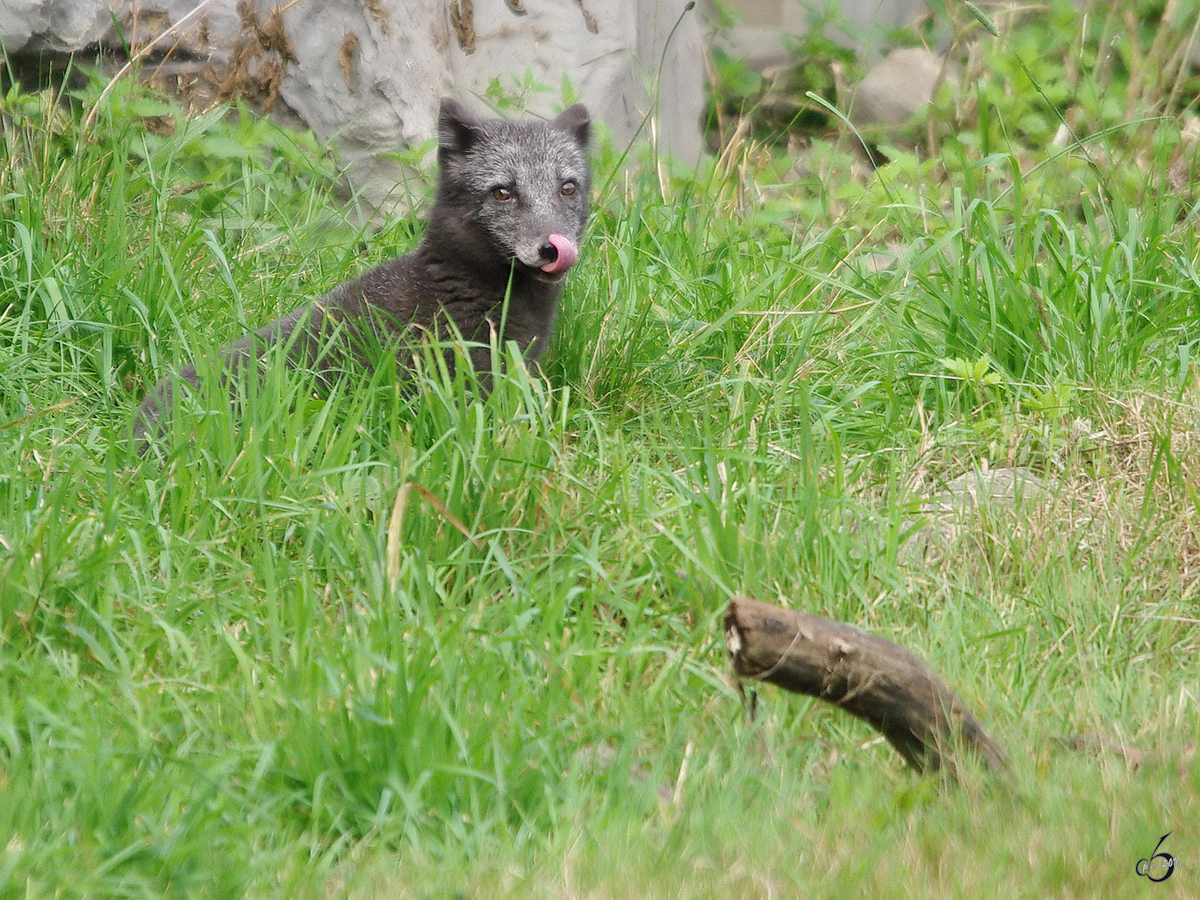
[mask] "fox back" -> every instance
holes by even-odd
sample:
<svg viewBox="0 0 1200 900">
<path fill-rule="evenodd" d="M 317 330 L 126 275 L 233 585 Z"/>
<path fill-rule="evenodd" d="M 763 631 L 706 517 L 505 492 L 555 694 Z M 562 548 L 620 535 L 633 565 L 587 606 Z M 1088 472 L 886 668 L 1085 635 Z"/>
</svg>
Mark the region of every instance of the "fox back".
<svg viewBox="0 0 1200 900">
<path fill-rule="evenodd" d="M 588 214 L 590 120 L 586 109 L 577 103 L 550 122 L 477 119 L 455 100 L 442 100 L 438 130 L 438 187 L 423 240 L 413 252 L 385 263 L 218 352 L 218 367 L 231 383 L 254 374 L 257 360 L 275 346 L 284 348 L 289 365 L 313 367 L 323 376 L 352 365 L 372 368 L 373 358 L 364 348 L 386 346 L 395 349 L 401 372 L 410 368 L 414 343 L 429 335 L 443 341 L 459 335 L 473 344 L 469 359 L 484 383 L 491 366 L 489 343 L 515 342 L 527 360 L 537 360 L 550 340 L 564 277 L 576 262 Z M 194 387 L 200 382 L 195 366 L 188 365 L 177 378 L 161 381 L 142 401 L 135 424 L 135 440 L 142 454 L 172 408 L 178 379 Z M 336 328 L 338 346 L 330 350 L 329 339 Z"/>
</svg>

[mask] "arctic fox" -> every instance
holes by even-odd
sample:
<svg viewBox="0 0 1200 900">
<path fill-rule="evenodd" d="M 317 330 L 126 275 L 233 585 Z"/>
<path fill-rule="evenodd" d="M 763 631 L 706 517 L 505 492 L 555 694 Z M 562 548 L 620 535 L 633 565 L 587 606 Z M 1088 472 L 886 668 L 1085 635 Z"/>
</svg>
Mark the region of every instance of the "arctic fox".
<svg viewBox="0 0 1200 900">
<path fill-rule="evenodd" d="M 383 264 L 219 351 L 219 366 L 233 381 L 274 346 L 285 347 L 290 365 L 313 367 L 320 373 L 339 367 L 347 359 L 370 368 L 369 347 L 394 347 L 401 367 L 408 368 L 414 343 L 426 334 L 442 341 L 457 334 L 476 345 L 470 352 L 471 365 L 481 374 L 491 371 L 489 340 L 494 333 L 499 347 L 513 340 L 528 360 L 536 360 L 549 342 L 564 277 L 575 263 L 588 214 L 590 117 L 583 104 L 572 105 L 551 122 L 477 119 L 455 100 L 442 99 L 438 127 L 438 187 L 424 239 L 413 252 Z M 139 453 L 143 453 L 172 406 L 177 380 L 168 377 L 147 394 L 138 411 L 134 434 Z M 200 383 L 195 365 L 188 365 L 177 376 L 194 387 Z M 329 353 L 329 335 L 338 328 L 338 345 L 350 351 Z"/>
</svg>

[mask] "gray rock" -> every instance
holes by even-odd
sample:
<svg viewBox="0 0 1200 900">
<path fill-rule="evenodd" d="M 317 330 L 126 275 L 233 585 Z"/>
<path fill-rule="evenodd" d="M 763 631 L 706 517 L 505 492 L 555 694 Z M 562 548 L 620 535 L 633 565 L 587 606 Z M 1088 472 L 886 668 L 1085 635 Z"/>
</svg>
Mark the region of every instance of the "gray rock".
<svg viewBox="0 0 1200 900">
<path fill-rule="evenodd" d="M 850 120 L 862 135 L 871 143 L 886 139 L 906 145 L 912 144 L 916 132 L 911 126 L 922 121 L 924 113 L 943 82 L 955 84 L 957 80 L 953 67 L 946 66 L 944 60 L 922 47 L 896 49 L 867 73 L 853 92 L 849 112 Z"/>
<path fill-rule="evenodd" d="M 761 71 L 789 65 L 793 60 L 791 44 L 811 31 L 814 22 L 821 23 L 826 11 L 834 11 L 833 19 L 821 26 L 825 36 L 855 51 L 860 59 L 879 60 L 890 32 L 911 26 L 930 9 L 926 0 L 756 0 L 725 0 L 722 5 L 732 12 L 735 24 L 717 36 L 718 44 L 730 55 Z"/>
<path fill-rule="evenodd" d="M 946 484 L 944 490 L 926 500 L 922 505 L 923 512 L 944 512 L 955 511 L 962 513 L 990 504 L 1013 506 L 1028 502 L 1041 502 L 1051 499 L 1052 494 L 1043 481 L 1024 467 L 1000 467 L 985 470 L 979 469 L 962 474 Z"/>
<path fill-rule="evenodd" d="M 1017 510 L 1026 510 L 1051 502 L 1055 492 L 1041 479 L 1024 467 L 1001 467 L 992 469 L 976 469 L 963 474 L 946 483 L 942 490 L 926 498 L 921 505 L 925 524 L 907 523 L 904 530 L 912 532 L 900 553 L 901 562 L 909 565 L 938 560 L 946 546 L 952 543 L 969 523 L 975 521 L 985 510 L 1006 511 L 1010 514 Z"/>
</svg>

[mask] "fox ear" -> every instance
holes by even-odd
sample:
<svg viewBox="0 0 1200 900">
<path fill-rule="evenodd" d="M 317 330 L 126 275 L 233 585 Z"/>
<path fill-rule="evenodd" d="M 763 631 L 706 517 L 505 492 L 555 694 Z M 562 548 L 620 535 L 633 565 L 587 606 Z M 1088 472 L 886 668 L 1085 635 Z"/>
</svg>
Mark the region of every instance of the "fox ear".
<svg viewBox="0 0 1200 900">
<path fill-rule="evenodd" d="M 477 141 L 481 134 L 481 123 L 459 102 L 450 98 L 442 98 L 440 107 L 438 127 L 439 141 L 439 155 L 452 154 L 460 155 L 466 153 Z"/>
<path fill-rule="evenodd" d="M 581 147 L 587 148 L 590 140 L 591 120 L 587 108 L 582 104 L 575 104 L 563 111 L 551 124 L 555 127 L 572 134 Z"/>
</svg>

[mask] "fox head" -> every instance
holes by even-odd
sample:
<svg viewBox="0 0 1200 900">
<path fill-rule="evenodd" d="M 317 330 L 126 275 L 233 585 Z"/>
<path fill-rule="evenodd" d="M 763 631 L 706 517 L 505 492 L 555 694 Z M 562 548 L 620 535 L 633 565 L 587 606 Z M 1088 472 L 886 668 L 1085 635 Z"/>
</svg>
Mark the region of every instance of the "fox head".
<svg viewBox="0 0 1200 900">
<path fill-rule="evenodd" d="M 446 219 L 437 224 L 452 231 L 456 252 L 478 255 L 474 263 L 515 269 L 541 282 L 558 283 L 575 262 L 589 211 L 590 170 L 587 153 L 590 137 L 590 116 L 582 104 L 571 106 L 552 121 L 511 121 L 475 118 L 459 102 L 444 98 L 440 107 L 438 160 L 439 180 L 436 214 Z"/>
</svg>

